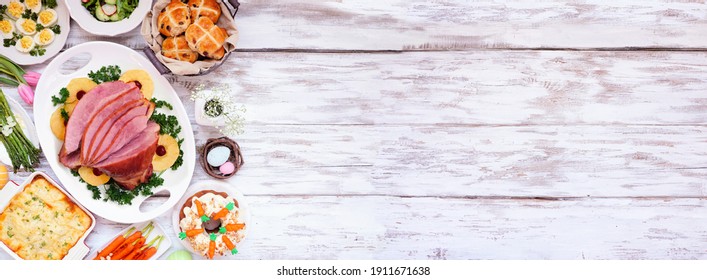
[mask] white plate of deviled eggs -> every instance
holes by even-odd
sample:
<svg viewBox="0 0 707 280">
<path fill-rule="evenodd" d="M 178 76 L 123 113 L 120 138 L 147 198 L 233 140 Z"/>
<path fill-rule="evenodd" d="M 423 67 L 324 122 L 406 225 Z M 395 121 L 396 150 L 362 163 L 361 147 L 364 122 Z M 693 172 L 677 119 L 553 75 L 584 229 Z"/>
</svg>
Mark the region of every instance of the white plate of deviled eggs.
<svg viewBox="0 0 707 280">
<path fill-rule="evenodd" d="M 54 56 L 62 49 L 68 37 L 70 26 L 70 16 L 64 0 L 0 0 L 0 37 L 3 41 L 0 45 L 0 53 L 8 57 L 17 63 L 23 65 L 28 65 L 42 63 Z"/>
</svg>

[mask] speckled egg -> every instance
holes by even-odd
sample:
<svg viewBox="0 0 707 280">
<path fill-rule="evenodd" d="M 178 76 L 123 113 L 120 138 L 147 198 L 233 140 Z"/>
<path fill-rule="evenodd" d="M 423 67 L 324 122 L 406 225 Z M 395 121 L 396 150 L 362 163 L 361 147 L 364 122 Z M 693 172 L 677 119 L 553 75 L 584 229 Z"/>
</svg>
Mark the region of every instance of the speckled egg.
<svg viewBox="0 0 707 280">
<path fill-rule="evenodd" d="M 209 151 L 207 155 L 207 161 L 209 165 L 216 167 L 218 167 L 226 163 L 231 153 L 230 149 L 224 146 L 217 146 Z"/>
<path fill-rule="evenodd" d="M 233 163 L 231 162 L 226 162 L 219 167 L 219 171 L 224 175 L 228 175 L 232 174 L 235 170 L 235 167 Z"/>
</svg>

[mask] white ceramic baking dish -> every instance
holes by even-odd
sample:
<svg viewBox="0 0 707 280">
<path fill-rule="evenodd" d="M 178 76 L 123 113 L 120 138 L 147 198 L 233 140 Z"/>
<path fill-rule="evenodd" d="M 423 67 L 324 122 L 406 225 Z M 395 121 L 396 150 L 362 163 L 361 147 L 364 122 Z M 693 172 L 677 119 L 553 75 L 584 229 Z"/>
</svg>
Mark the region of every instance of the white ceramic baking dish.
<svg viewBox="0 0 707 280">
<path fill-rule="evenodd" d="M 48 181 L 55 186 L 85 212 L 91 218 L 91 224 L 87 231 L 86 231 L 63 259 L 64 260 L 81 260 L 89 253 L 90 249 L 85 243 L 85 239 L 92 231 L 96 224 L 95 217 L 86 209 L 81 205 L 53 179 L 43 172 L 38 171 L 33 173 L 26 179 L 24 183 L 19 186 L 9 183 L 0 191 L 0 209 L 5 210 L 14 196 L 23 190 L 35 177 L 40 176 L 44 177 Z M 11 250 L 2 242 L 0 242 L 0 247 L 12 257 L 18 260 L 23 260 Z"/>
</svg>

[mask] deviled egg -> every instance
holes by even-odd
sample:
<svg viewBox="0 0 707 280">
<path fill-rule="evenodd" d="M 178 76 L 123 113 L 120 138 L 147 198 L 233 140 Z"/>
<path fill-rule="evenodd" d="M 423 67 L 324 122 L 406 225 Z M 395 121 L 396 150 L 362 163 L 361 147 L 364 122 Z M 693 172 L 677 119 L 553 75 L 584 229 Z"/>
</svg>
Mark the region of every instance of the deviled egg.
<svg viewBox="0 0 707 280">
<path fill-rule="evenodd" d="M 25 10 L 25 5 L 20 2 L 16 0 L 12 0 L 7 6 L 7 8 L 6 12 L 9 17 L 14 20 L 16 20 L 21 17 Z"/>
<path fill-rule="evenodd" d="M 43 29 L 35 35 L 34 40 L 37 45 L 41 46 L 45 46 L 52 43 L 53 42 L 55 38 L 55 34 L 52 30 L 48 29 Z"/>
<path fill-rule="evenodd" d="M 46 9 L 37 14 L 39 15 L 38 16 L 37 21 L 42 25 L 46 27 L 46 26 L 50 26 L 55 24 L 57 21 L 58 17 L 56 11 L 52 9 Z"/>
<path fill-rule="evenodd" d="M 6 19 L 4 20 L 0 20 L 0 33 L 2 37 L 7 39 L 12 38 L 15 28 L 14 24 L 10 21 Z"/>
<path fill-rule="evenodd" d="M 42 6 L 41 0 L 24 0 L 25 6 L 26 4 L 27 9 L 30 9 L 32 12 L 37 13 L 41 10 Z"/>
<path fill-rule="evenodd" d="M 36 28 L 37 24 L 34 20 L 30 19 L 20 18 L 22 19 L 17 20 L 16 25 L 17 30 L 22 34 L 25 35 L 34 35 L 36 32 Z"/>
<path fill-rule="evenodd" d="M 27 53 L 31 51 L 35 46 L 35 42 L 33 38 L 29 36 L 23 36 L 21 39 L 17 40 L 16 44 L 15 45 L 18 51 L 25 53 Z"/>
</svg>

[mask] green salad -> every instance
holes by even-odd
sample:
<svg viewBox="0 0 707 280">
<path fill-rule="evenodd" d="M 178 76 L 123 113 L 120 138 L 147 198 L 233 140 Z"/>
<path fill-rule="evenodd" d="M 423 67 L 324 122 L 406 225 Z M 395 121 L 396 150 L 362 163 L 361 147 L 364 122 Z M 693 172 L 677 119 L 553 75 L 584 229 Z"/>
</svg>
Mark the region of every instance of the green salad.
<svg viewBox="0 0 707 280">
<path fill-rule="evenodd" d="M 105 22 L 117 22 L 129 17 L 138 5 L 139 0 L 82 0 L 82 4 L 97 20 Z"/>
</svg>

